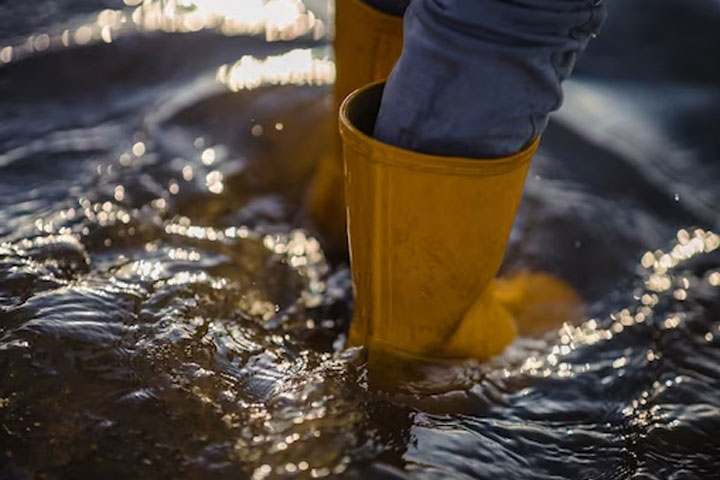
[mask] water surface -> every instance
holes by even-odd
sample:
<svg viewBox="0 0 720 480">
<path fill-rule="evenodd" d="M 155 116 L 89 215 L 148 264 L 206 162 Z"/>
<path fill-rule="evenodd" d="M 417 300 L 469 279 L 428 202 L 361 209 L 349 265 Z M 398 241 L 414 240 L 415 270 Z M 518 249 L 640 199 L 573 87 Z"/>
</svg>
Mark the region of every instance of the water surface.
<svg viewBox="0 0 720 480">
<path fill-rule="evenodd" d="M 328 261 L 303 219 L 302 203 L 308 179 L 331 134 L 329 91 L 335 74 L 328 42 L 330 8 L 325 2 L 176 0 L 45 0 L 0 4 L 0 86 L 0 424 L 0 478 L 212 478 L 617 479 L 715 478 L 720 464 L 720 240 L 720 145 L 717 134 L 720 98 L 716 57 L 720 12 L 715 2 L 638 1 L 629 6 L 612 1 L 609 23 L 567 88 L 566 106 L 553 120 L 530 175 L 504 268 L 542 268 L 571 280 L 587 300 L 588 320 L 560 327 L 541 339 L 521 338 L 494 362 L 432 370 L 424 383 L 405 384 L 393 394 L 375 387 L 360 351 L 342 349 L 352 309 L 348 268 Z M 653 38 L 651 27 L 672 17 L 686 34 L 665 40 Z"/>
</svg>

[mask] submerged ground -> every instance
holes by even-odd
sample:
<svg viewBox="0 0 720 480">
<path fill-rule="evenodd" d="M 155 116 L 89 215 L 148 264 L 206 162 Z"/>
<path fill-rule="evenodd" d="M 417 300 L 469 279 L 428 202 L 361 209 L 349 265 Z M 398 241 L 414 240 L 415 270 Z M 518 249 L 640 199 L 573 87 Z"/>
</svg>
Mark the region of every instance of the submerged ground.
<svg viewBox="0 0 720 480">
<path fill-rule="evenodd" d="M 664 479 L 715 478 L 720 467 L 720 242 L 720 128 L 719 5 L 716 1 L 637 0 L 631 5 L 611 1 L 609 22 L 568 85 L 566 106 L 553 120 L 531 172 L 505 267 L 548 269 L 572 281 L 587 299 L 589 320 L 553 330 L 543 339 L 520 339 L 491 364 L 466 364 L 435 372 L 435 380 L 391 393 L 373 387 L 359 350 L 342 350 L 352 305 L 348 269 L 341 264 L 330 265 L 303 220 L 301 207 L 307 180 L 330 135 L 328 94 L 334 71 L 327 42 L 330 9 L 326 2 L 174 0 L 48 0 L 0 5 L 0 243 L 0 478 L 415 478 Z M 678 31 L 669 36 L 657 26 L 665 23 Z"/>
</svg>

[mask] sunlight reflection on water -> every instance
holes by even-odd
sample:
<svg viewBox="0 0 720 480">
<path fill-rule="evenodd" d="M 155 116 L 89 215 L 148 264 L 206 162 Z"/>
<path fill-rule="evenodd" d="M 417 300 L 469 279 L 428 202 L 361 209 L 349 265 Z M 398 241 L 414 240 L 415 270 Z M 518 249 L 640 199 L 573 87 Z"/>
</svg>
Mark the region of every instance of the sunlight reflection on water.
<svg viewBox="0 0 720 480">
<path fill-rule="evenodd" d="M 227 36 L 262 36 L 267 41 L 285 41 L 294 40 L 302 37 L 317 41 L 326 40 L 328 35 L 327 12 L 316 12 L 308 9 L 302 0 L 249 0 L 237 1 L 215 0 L 125 0 L 126 9 L 106 9 L 82 23 L 47 32 L 38 32 L 7 45 L 0 45 L 0 66 L 20 60 L 34 54 L 56 49 L 87 45 L 97 42 L 111 43 L 120 36 L 139 31 L 148 32 L 160 31 L 170 33 L 192 33 L 204 30 L 212 30 Z"/>
<path fill-rule="evenodd" d="M 296 49 L 279 56 L 272 56 L 265 59 L 258 59 L 249 55 L 242 58 L 232 65 L 224 65 L 219 68 L 216 76 L 219 82 L 225 85 L 232 91 L 236 91 L 270 85 L 333 85 L 335 78 L 335 67 L 334 62 L 326 57 L 314 58 L 312 49 Z"/>
</svg>

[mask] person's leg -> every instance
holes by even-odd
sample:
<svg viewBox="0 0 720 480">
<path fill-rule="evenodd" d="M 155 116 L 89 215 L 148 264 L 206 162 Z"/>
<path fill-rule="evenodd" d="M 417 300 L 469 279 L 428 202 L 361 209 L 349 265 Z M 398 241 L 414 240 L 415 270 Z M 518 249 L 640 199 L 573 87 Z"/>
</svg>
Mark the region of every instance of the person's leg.
<svg viewBox="0 0 720 480">
<path fill-rule="evenodd" d="M 401 53 L 403 21 L 402 17 L 384 12 L 402 7 L 406 0 L 373 0 L 373 5 L 361 0 L 336 0 L 336 31 L 334 44 L 335 60 L 337 74 L 334 89 L 334 106 L 331 114 L 335 122 L 341 101 L 352 91 L 370 82 L 387 78 Z M 332 148 L 320 161 L 310 187 L 306 205 L 315 233 L 319 234 L 326 252 L 333 259 L 344 258 L 347 252 L 343 174 L 343 164 L 337 138 L 333 137 L 330 142 L 338 148 Z"/>
<path fill-rule="evenodd" d="M 375 130 L 375 137 L 385 142 L 415 151 L 438 155 L 484 158 L 508 155 L 519 151 L 543 132 L 550 112 L 559 108 L 562 100 L 561 82 L 571 73 L 576 58 L 599 29 L 605 14 L 600 0 L 413 0 L 405 15 L 404 50 L 387 82 Z"/>
</svg>

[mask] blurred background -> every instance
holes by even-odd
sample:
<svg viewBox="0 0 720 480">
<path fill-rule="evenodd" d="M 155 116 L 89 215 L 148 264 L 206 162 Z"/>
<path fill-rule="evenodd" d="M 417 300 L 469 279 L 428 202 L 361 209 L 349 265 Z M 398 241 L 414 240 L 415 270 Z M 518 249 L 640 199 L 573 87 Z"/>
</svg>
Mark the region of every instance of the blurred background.
<svg viewBox="0 0 720 480">
<path fill-rule="evenodd" d="M 548 269 L 571 281 L 587 299 L 589 319 L 538 339 L 520 339 L 494 363 L 462 365 L 441 373 L 442 385 L 414 387 L 396 396 L 371 389 L 359 352 L 342 348 L 352 308 L 348 266 L 329 262 L 303 219 L 302 200 L 317 160 L 328 151 L 332 130 L 331 116 L 333 3 L 319 0 L 34 0 L 0 4 L 0 478 L 303 478 L 714 478 L 720 465 L 720 352 L 718 348 L 720 261 L 720 99 L 720 3 L 716 0 L 607 0 L 609 18 L 567 82 L 565 104 L 552 120 L 531 170 L 504 268 Z"/>
</svg>

